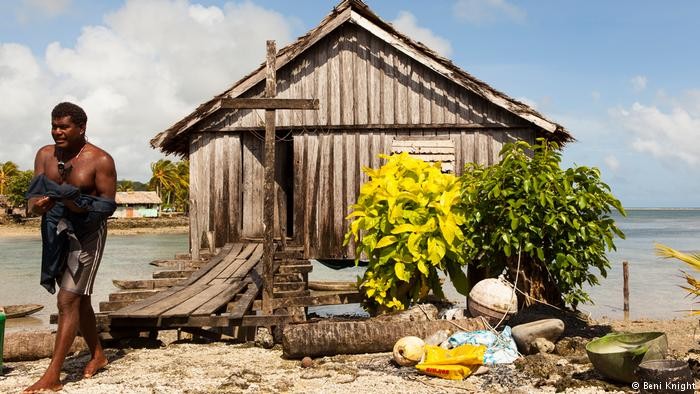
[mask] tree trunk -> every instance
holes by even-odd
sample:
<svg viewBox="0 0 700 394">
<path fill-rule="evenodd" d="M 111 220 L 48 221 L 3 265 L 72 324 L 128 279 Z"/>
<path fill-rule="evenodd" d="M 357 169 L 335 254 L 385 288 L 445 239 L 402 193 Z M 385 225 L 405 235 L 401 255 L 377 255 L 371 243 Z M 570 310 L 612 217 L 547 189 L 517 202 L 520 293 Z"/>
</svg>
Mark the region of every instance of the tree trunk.
<svg viewBox="0 0 700 394">
<path fill-rule="evenodd" d="M 27 332 L 22 332 L 6 333 L 4 342 L 3 357 L 5 361 L 26 361 L 52 357 L 56 334 L 50 331 L 31 331 Z M 88 350 L 87 346 L 82 337 L 77 336 L 74 341 L 70 349 L 69 354 L 75 352 Z"/>
<path fill-rule="evenodd" d="M 520 273 L 517 275 L 517 269 L 518 265 L 517 256 L 510 256 L 508 263 L 508 280 L 513 283 L 517 277 L 517 282 L 516 286 L 519 292 L 517 292 L 519 309 L 531 305 L 537 301 L 543 301 L 551 305 L 558 307 L 564 307 L 562 295 L 553 279 L 549 274 L 543 263 L 538 260 L 523 256 L 520 265 Z"/>
<path fill-rule="evenodd" d="M 325 356 L 341 354 L 353 354 L 386 352 L 391 351 L 397 340 L 405 336 L 414 336 L 425 338 L 440 330 L 448 330 L 452 332 L 485 329 L 484 321 L 479 318 L 456 320 L 413 321 L 397 321 L 384 319 L 373 318 L 363 321 L 327 322 L 309 323 L 286 326 L 283 331 L 283 355 L 288 358 L 295 358 Z"/>
</svg>

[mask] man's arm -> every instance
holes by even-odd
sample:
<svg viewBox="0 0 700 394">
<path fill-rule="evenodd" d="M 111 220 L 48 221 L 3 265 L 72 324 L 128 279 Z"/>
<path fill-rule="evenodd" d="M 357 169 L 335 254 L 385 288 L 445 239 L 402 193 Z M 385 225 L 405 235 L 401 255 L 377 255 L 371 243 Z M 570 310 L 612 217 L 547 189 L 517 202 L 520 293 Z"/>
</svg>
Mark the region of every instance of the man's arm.
<svg viewBox="0 0 700 394">
<path fill-rule="evenodd" d="M 114 200 L 116 195 L 116 176 L 117 178 L 114 162 L 111 156 L 104 151 L 103 153 L 95 162 L 95 195 L 102 198 L 105 198 Z M 76 205 L 74 201 L 67 199 L 63 199 L 64 205 L 71 211 L 77 213 L 82 213 L 87 212 L 87 209 L 81 208 Z"/>
<path fill-rule="evenodd" d="M 33 197 L 28 200 L 28 211 L 37 215 L 42 215 L 51 209 L 56 202 L 46 196 L 44 197 Z M 47 147 L 43 147 L 36 154 L 34 165 L 34 176 L 37 176 L 45 172 L 45 163 L 48 152 Z"/>
<path fill-rule="evenodd" d="M 114 161 L 110 155 L 105 152 L 103 157 L 101 157 L 96 165 L 95 183 L 97 195 L 100 197 L 115 200 L 116 192 L 116 187 L 117 175 Z"/>
</svg>

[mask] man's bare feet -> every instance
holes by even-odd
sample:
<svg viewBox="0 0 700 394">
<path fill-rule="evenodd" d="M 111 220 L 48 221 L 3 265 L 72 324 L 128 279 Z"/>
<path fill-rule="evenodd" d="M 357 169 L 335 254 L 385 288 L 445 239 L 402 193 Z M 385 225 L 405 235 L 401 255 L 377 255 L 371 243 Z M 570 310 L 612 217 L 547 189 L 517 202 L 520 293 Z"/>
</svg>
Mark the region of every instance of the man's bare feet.
<svg viewBox="0 0 700 394">
<path fill-rule="evenodd" d="M 30 393 L 53 392 L 60 391 L 63 387 L 60 380 L 47 379 L 45 376 L 38 381 L 29 387 L 23 390 L 22 393 Z"/>
<path fill-rule="evenodd" d="M 84 370 L 83 378 L 90 378 L 103 368 L 108 365 L 108 360 L 104 356 L 102 357 L 94 358 L 89 361 L 86 366 Z"/>
</svg>

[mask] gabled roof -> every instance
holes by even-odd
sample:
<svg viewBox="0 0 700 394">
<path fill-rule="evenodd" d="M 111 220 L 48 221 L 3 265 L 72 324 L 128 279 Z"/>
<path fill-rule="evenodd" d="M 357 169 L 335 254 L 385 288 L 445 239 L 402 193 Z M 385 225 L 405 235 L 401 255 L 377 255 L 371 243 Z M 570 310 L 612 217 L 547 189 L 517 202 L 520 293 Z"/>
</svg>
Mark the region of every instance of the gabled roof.
<svg viewBox="0 0 700 394">
<path fill-rule="evenodd" d="M 575 140 L 564 127 L 546 118 L 529 106 L 508 96 L 469 74 L 421 43 L 412 40 L 399 32 L 373 12 L 361 0 L 342 0 L 319 25 L 293 43 L 278 51 L 276 62 L 277 69 L 281 68 L 327 35 L 346 22 L 357 24 L 403 53 L 455 83 L 529 122 L 545 132 L 551 139 L 562 142 Z M 237 82 L 229 89 L 201 105 L 193 112 L 167 129 L 159 133 L 150 141 L 151 146 L 167 153 L 179 153 L 185 155 L 187 151 L 185 135 L 188 130 L 210 115 L 221 109 L 220 100 L 224 98 L 235 98 L 240 96 L 265 78 L 265 63 L 262 63 L 257 69 Z"/>
<path fill-rule="evenodd" d="M 116 204 L 161 204 L 162 200 L 155 191 L 131 191 L 129 192 L 117 192 L 115 198 Z"/>
</svg>

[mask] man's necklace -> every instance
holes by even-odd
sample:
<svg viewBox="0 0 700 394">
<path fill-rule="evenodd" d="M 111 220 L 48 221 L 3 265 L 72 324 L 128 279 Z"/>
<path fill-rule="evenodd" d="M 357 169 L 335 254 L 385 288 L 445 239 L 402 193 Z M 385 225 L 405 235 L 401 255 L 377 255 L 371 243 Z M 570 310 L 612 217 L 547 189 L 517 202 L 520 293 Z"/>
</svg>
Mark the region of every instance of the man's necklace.
<svg viewBox="0 0 700 394">
<path fill-rule="evenodd" d="M 62 180 L 65 180 L 70 173 L 73 166 L 66 167 L 67 162 L 75 161 L 80 155 L 84 149 L 88 142 L 85 142 L 77 154 L 72 158 L 65 162 L 62 160 L 58 160 L 58 171 L 60 175 Z M 61 148 L 61 158 L 63 158 L 63 151 Z"/>
</svg>

